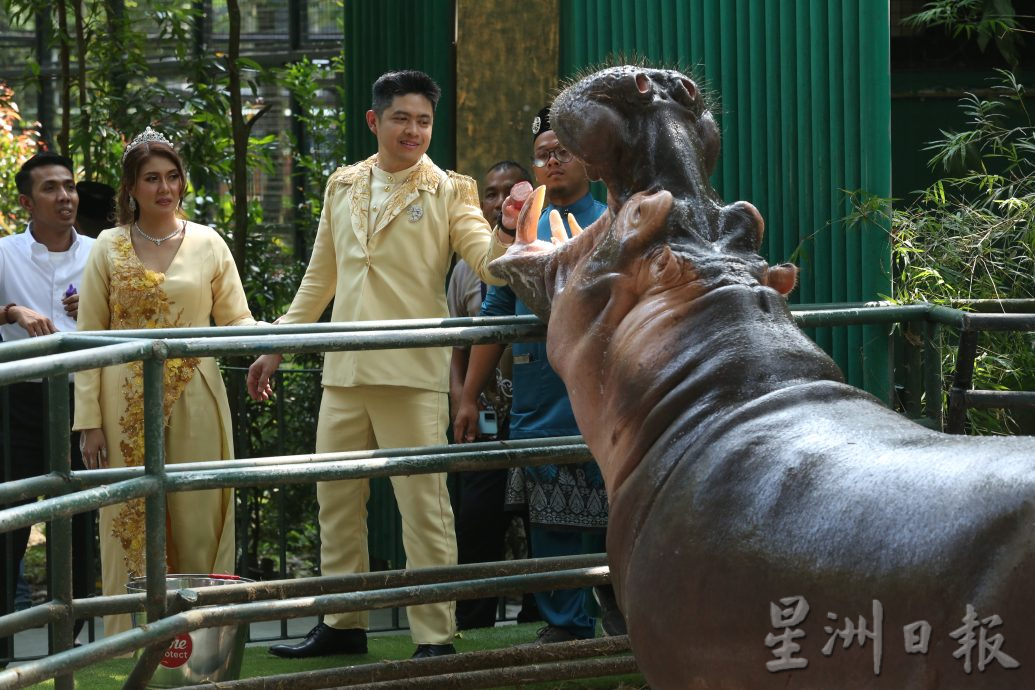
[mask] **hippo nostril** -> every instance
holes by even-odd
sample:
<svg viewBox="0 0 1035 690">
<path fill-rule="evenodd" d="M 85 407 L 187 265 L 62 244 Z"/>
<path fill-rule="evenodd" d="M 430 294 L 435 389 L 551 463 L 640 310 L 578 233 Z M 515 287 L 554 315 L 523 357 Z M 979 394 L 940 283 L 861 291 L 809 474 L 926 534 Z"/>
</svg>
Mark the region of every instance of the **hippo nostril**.
<svg viewBox="0 0 1035 690">
<path fill-rule="evenodd" d="M 692 103 L 696 98 L 697 92 L 697 88 L 693 81 L 685 78 L 681 78 L 680 80 L 684 87 L 687 91 L 689 95 Z"/>
<path fill-rule="evenodd" d="M 642 94 L 650 93 L 651 88 L 651 81 L 649 77 L 642 73 L 638 73 L 635 78 L 638 91 Z"/>
</svg>

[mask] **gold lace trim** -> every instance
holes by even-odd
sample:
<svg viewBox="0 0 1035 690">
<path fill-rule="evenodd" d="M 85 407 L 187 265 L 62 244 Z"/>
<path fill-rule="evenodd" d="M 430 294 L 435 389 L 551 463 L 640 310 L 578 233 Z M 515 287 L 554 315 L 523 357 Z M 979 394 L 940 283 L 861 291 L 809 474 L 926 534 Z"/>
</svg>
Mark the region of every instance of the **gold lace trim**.
<svg viewBox="0 0 1035 690">
<path fill-rule="evenodd" d="M 166 275 L 145 268 L 134 253 L 128 234 L 121 234 L 113 244 L 113 266 L 110 283 L 111 328 L 116 329 L 181 327 L 182 309 L 174 315 L 169 299 L 162 287 Z M 119 420 L 121 435 L 119 444 L 126 466 L 142 466 L 144 462 L 144 431 L 143 366 L 141 361 L 127 364 L 128 371 L 121 388 L 127 408 Z M 144 499 L 132 499 L 124 504 L 114 518 L 112 532 L 124 548 L 126 565 L 130 578 L 145 573 L 145 520 Z M 168 359 L 164 364 L 164 390 L 163 407 L 165 426 L 169 424 L 172 408 L 194 376 L 199 364 L 199 358 Z"/>
</svg>

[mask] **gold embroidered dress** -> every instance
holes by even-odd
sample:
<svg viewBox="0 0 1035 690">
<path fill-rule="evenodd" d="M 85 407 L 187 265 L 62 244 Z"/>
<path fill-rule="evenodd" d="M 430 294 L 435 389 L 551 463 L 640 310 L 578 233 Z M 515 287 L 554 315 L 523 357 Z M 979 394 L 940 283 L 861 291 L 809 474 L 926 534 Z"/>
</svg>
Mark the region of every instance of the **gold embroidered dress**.
<svg viewBox="0 0 1035 690">
<path fill-rule="evenodd" d="M 183 240 L 165 274 L 150 270 L 141 263 L 132 245 L 129 227 L 117 227 L 102 232 L 92 248 L 80 287 L 79 330 L 102 330 L 239 325 L 254 324 L 234 261 L 224 240 L 212 228 L 187 222 Z M 233 458 L 229 405 L 222 379 L 214 358 L 168 359 L 165 368 L 166 463 L 226 459 Z M 74 429 L 103 428 L 110 467 L 143 466 L 144 448 L 142 363 L 131 363 L 78 373 L 75 378 L 76 407 Z M 233 573 L 235 558 L 234 502 L 232 489 L 168 493 L 167 540 L 168 568 L 171 573 Z M 140 499 L 100 509 L 100 526 L 103 594 L 124 594 L 128 576 L 144 573 L 144 501 Z M 105 633 L 109 635 L 130 628 L 129 615 L 106 617 Z"/>
</svg>

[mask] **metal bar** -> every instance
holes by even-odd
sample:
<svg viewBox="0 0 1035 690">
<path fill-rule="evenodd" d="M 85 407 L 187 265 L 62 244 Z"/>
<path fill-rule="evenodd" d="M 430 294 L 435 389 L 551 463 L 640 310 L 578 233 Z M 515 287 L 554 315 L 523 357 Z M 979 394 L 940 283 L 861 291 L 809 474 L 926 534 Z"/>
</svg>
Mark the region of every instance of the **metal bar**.
<svg viewBox="0 0 1035 690">
<path fill-rule="evenodd" d="M 145 469 L 147 476 L 158 483 L 158 490 L 148 495 L 145 500 L 147 545 L 146 556 L 147 593 L 147 621 L 151 623 L 161 618 L 165 610 L 166 578 L 166 488 L 164 428 L 165 424 L 164 401 L 164 372 L 165 358 L 160 356 L 143 361 Z"/>
<path fill-rule="evenodd" d="M 440 676 L 364 684 L 352 686 L 353 690 L 434 690 L 488 688 L 496 688 L 501 683 L 508 685 L 513 681 L 521 685 L 542 680 L 570 679 L 620 675 L 638 672 L 638 667 L 634 658 L 629 656 L 547 664 L 541 664 L 512 668 L 463 672 Z"/>
<path fill-rule="evenodd" d="M 800 310 L 792 313 L 795 321 L 801 328 L 828 326 L 842 326 L 849 325 L 893 323 L 926 319 L 929 309 L 926 305 L 903 306 L 864 307 L 856 309 Z"/>
<path fill-rule="evenodd" d="M 220 487 L 269 486 L 347 479 L 385 477 L 403 474 L 413 474 L 484 469 L 498 469 L 522 464 L 536 466 L 548 464 L 565 464 L 593 460 L 586 445 L 551 448 L 545 451 L 537 452 L 531 449 L 518 453 L 503 452 L 494 455 L 471 453 L 448 456 L 413 456 L 382 460 L 315 463 L 309 466 L 263 467 L 229 470 L 214 470 L 169 474 L 166 486 L 168 492 Z"/>
<path fill-rule="evenodd" d="M 523 342 L 542 339 L 546 326 L 532 328 L 519 326 L 486 326 L 471 328 L 442 328 L 431 331 L 415 331 L 405 330 L 326 334 L 272 335 L 265 337 L 258 343 L 237 336 L 196 338 L 178 338 L 166 340 L 170 357 L 196 357 L 275 353 L 321 352 L 335 350 L 361 351 L 423 347 L 440 347 L 501 342 Z"/>
<path fill-rule="evenodd" d="M 48 474 L 9 482 L 0 483 L 0 505 L 7 504 L 32 498 L 43 495 L 60 494 L 79 487 L 71 486 L 69 477 L 53 474 Z"/>
<path fill-rule="evenodd" d="M 931 307 L 930 311 L 927 318 L 932 321 L 941 325 L 962 329 L 964 325 L 965 312 L 945 306 L 936 305 Z"/>
<path fill-rule="evenodd" d="M 235 326 L 182 328 L 133 329 L 101 331 L 78 331 L 75 335 L 84 338 L 112 337 L 153 340 L 164 339 L 188 339 L 212 337 L 233 337 L 243 335 L 278 336 L 282 335 L 356 333 L 407 330 L 510 326 L 543 327 L 543 323 L 535 315 L 519 316 L 406 319 L 348 322 L 329 322 L 279 325 L 263 324 L 246 327 Z"/>
<path fill-rule="evenodd" d="M 0 385 L 61 374 L 67 374 L 78 370 L 97 368 L 146 358 L 155 344 L 149 341 L 132 341 L 115 345 L 108 345 L 86 350 L 48 355 L 25 360 L 0 363 Z M 4 346 L 0 346 L 0 359 L 3 359 Z"/>
<path fill-rule="evenodd" d="M 329 453 L 314 453 L 247 459 L 177 463 L 166 467 L 166 471 L 171 474 L 218 469 L 238 469 L 337 461 L 351 461 L 444 455 L 492 454 L 496 452 L 507 452 L 516 457 L 524 454 L 540 452 L 550 448 L 560 448 L 566 451 L 569 446 L 585 446 L 581 436 L 564 436 L 539 439 L 520 439 L 434 446 L 333 452 Z M 118 468 L 103 470 L 92 470 L 87 473 L 73 473 L 73 479 L 100 478 L 98 484 L 133 478 L 142 475 L 142 468 Z"/>
<path fill-rule="evenodd" d="M 146 594 L 142 593 L 92 597 L 85 599 L 77 599 L 72 602 L 76 618 L 89 618 L 126 613 L 141 612 L 146 611 Z"/>
<path fill-rule="evenodd" d="M 39 627 L 46 625 L 57 619 L 62 612 L 63 605 L 48 601 L 31 607 L 22 611 L 11 613 L 0 617 L 0 638 L 8 636 L 21 631 Z"/>
<path fill-rule="evenodd" d="M 413 586 L 473 579 L 534 574 L 561 569 L 606 566 L 606 557 L 602 554 L 584 555 L 483 563 L 431 568 L 357 573 L 348 575 L 266 581 L 193 589 L 191 597 L 194 607 L 222 604 L 314 596 L 345 592 L 357 592 L 405 586 Z M 146 610 L 146 594 L 139 593 L 74 600 L 75 617 L 91 617 L 123 613 L 142 612 Z M 182 590 L 166 592 L 167 606 L 176 609 Z M 50 619 L 33 619 L 40 626 Z"/>
<path fill-rule="evenodd" d="M 973 386 L 973 377 L 977 347 L 977 332 L 969 330 L 963 330 L 960 335 L 954 379 L 948 395 L 948 422 L 946 432 L 953 434 L 963 434 L 965 430 L 966 418 L 965 393 Z"/>
<path fill-rule="evenodd" d="M 979 312 L 1012 313 L 1035 313 L 1035 299 L 1025 299 L 1005 299 L 1001 300 L 987 299 L 954 299 L 949 303 L 955 307 L 965 307 L 969 310 Z"/>
<path fill-rule="evenodd" d="M 53 677 L 59 673 L 77 670 L 113 656 L 126 654 L 145 646 L 172 639 L 177 635 L 201 628 L 340 612 L 378 609 L 454 600 L 468 596 L 475 598 L 498 594 L 515 594 L 527 591 L 544 591 L 605 584 L 611 579 L 607 567 L 595 567 L 540 574 L 416 586 L 387 590 L 376 590 L 294 599 L 209 607 L 187 611 L 150 623 L 145 628 L 137 628 L 102 639 L 89 645 L 25 663 L 0 673 L 0 687 L 13 689 L 26 687 Z"/>
<path fill-rule="evenodd" d="M 299 455 L 232 461 L 208 461 L 167 466 L 165 470 L 168 475 L 199 474 L 209 477 L 215 473 L 221 474 L 226 470 L 264 470 L 258 474 L 263 477 L 270 471 L 278 469 L 294 477 L 289 483 L 309 482 L 308 475 L 325 476 L 314 465 L 324 466 L 336 462 L 347 470 L 337 478 L 355 478 L 362 475 L 359 462 L 370 461 L 382 468 L 378 476 L 410 473 L 412 469 L 411 463 L 421 464 L 436 461 L 443 471 L 456 471 L 500 468 L 528 464 L 573 463 L 591 459 L 588 449 L 577 436 L 541 440 L 540 447 L 533 441 L 507 441 L 431 447 L 424 449 L 414 448 Z M 146 495 L 147 491 L 127 493 L 121 483 L 143 478 L 146 471 L 141 467 L 70 472 L 68 480 L 53 474 L 8 483 L 0 487 L 0 503 L 51 493 L 69 494 L 75 490 L 82 494 L 96 487 L 119 492 L 116 500 L 101 499 L 111 492 L 92 493 L 80 503 L 81 512 L 130 498 Z M 6 531 L 6 511 L 0 511 L 0 532 Z M 64 509 L 75 502 L 48 499 Z"/>
<path fill-rule="evenodd" d="M 272 352 L 320 352 L 337 349 L 363 350 L 414 347 L 434 347 L 507 341 L 520 342 L 544 338 L 546 326 L 540 322 L 529 322 L 525 316 L 525 325 L 508 323 L 487 323 L 487 316 L 474 319 L 452 319 L 424 320 L 424 325 L 384 322 L 337 324 L 310 324 L 303 326 L 254 327 L 246 330 L 230 327 L 199 329 L 155 329 L 148 339 L 139 331 L 105 331 L 77 333 L 73 342 L 78 347 L 84 347 L 84 340 L 98 334 L 105 338 L 117 338 L 117 343 L 86 350 L 60 353 L 63 334 L 52 335 L 54 352 L 27 360 L 5 361 L 27 356 L 27 351 L 18 343 L 0 345 L 0 385 L 22 380 L 107 366 L 145 358 L 152 350 L 152 341 L 164 334 L 169 356 L 215 356 Z M 467 326 L 456 322 L 480 320 L 482 325 Z M 241 335 L 266 336 L 257 343 Z"/>
<path fill-rule="evenodd" d="M 530 645 L 494 650 L 471 652 L 419 661 L 390 661 L 354 666 L 214 683 L 208 686 L 214 690 L 311 690 L 330 687 L 351 686 L 358 683 L 410 679 L 420 674 L 437 675 L 454 674 L 479 670 L 493 671 L 519 665 L 564 660 L 572 660 L 625 653 L 629 650 L 628 636 L 617 636 L 538 646 Z M 501 683 L 497 683 L 486 687 L 499 687 Z M 525 683 L 520 680 L 506 683 Z"/>
<path fill-rule="evenodd" d="M 965 407 L 986 408 L 1020 408 L 1035 407 L 1035 391 L 1004 391 L 982 390 L 965 390 L 963 396 L 963 403 Z"/>
<path fill-rule="evenodd" d="M 159 490 L 145 498 L 146 550 L 146 568 L 147 584 L 145 596 L 148 624 L 154 623 L 164 617 L 169 609 L 166 604 L 166 518 L 164 376 L 165 368 L 164 343 L 155 343 L 155 357 L 143 361 L 145 473 L 159 482 Z M 145 688 L 161 660 L 167 645 L 160 641 L 146 646 L 124 684 L 125 689 Z"/>
<path fill-rule="evenodd" d="M 0 342 L 0 362 L 55 354 L 61 351 L 61 343 L 65 334 L 59 333 L 7 342 Z"/>
<path fill-rule="evenodd" d="M 38 501 L 32 504 L 0 510 L 0 532 L 5 532 L 62 517 L 122 502 L 134 498 L 144 497 L 160 489 L 160 484 L 152 477 L 141 477 L 116 484 L 94 488 L 68 495 Z"/>
<path fill-rule="evenodd" d="M 933 320 L 925 323 L 924 362 L 924 383 L 925 413 L 935 429 L 941 430 L 943 426 L 942 387 L 942 361 L 940 351 L 940 344 L 942 336 L 942 326 Z"/>
<path fill-rule="evenodd" d="M 48 576 L 50 595 L 57 605 L 57 614 L 49 629 L 49 647 L 51 653 L 67 650 L 73 646 L 72 589 L 72 515 L 54 516 L 48 525 L 47 539 L 48 559 Z M 46 383 L 49 465 L 52 473 L 67 477 L 71 470 L 69 380 L 65 374 L 48 378 Z M 55 678 L 55 687 L 59 690 L 72 690 L 74 686 L 73 676 L 69 673 L 63 673 Z"/>
<path fill-rule="evenodd" d="M 10 391 L 8 387 L 0 387 L 0 462 L 2 466 L 0 470 L 0 493 L 13 475 L 13 459 L 11 455 L 10 430 Z M 8 569 L 4 587 L 0 593 L 0 612 L 15 611 L 14 601 L 17 580 L 13 555 L 13 540 L 4 538 L 0 540 L 0 568 Z M 6 664 L 8 660 L 14 658 L 14 638 L 0 633 L 0 664 Z M 15 501 L 0 497 L 0 506 Z M 5 620 L 0 616 L 0 621 Z"/>
<path fill-rule="evenodd" d="M 1017 313 L 1005 314 L 977 313 L 966 313 L 964 317 L 964 327 L 969 330 L 982 331 L 1014 331 L 1018 332 L 1035 331 L 1035 314 L 1021 314 Z"/>
<path fill-rule="evenodd" d="M 908 416 L 912 419 L 920 419 L 923 415 L 921 394 L 922 388 L 922 346 L 916 342 L 918 336 L 911 324 L 903 324 L 900 334 L 899 342 L 903 343 L 905 350 L 904 354 L 906 369 L 906 400 Z M 925 321 L 920 327 L 927 326 Z"/>
<path fill-rule="evenodd" d="M 278 546 L 279 574 L 282 579 L 287 578 L 287 529 L 285 485 L 280 485 L 278 489 L 277 507 L 278 513 Z M 276 398 L 277 437 L 277 452 L 283 452 L 286 426 L 284 417 L 285 405 L 284 396 L 277 393 Z M 283 619 L 280 623 L 280 631 L 283 638 L 288 638 L 288 621 Z M 278 391 L 283 389 L 283 373 L 278 371 L 276 375 L 280 377 Z"/>
<path fill-rule="evenodd" d="M 115 345 L 133 342 L 143 340 L 140 338 L 118 337 L 103 336 L 93 332 L 64 332 L 57 334 L 60 338 L 60 352 L 67 352 L 90 348 L 95 348 L 102 345 Z"/>
</svg>

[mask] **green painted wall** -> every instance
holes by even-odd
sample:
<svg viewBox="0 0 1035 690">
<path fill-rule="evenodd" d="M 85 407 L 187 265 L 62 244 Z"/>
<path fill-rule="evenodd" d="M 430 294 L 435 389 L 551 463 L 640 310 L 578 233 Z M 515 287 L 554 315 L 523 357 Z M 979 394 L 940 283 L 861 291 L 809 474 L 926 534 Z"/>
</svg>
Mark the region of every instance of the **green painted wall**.
<svg viewBox="0 0 1035 690">
<path fill-rule="evenodd" d="M 863 0 L 561 0 L 560 72 L 567 76 L 592 65 L 615 62 L 611 55 L 646 58 L 652 65 L 688 68 L 704 87 L 716 93 L 724 150 L 712 183 L 726 200 L 746 199 L 757 205 L 768 225 L 762 252 L 771 263 L 793 260 L 801 269 L 800 284 L 791 301 L 810 303 L 869 301 L 891 293 L 890 250 L 886 229 L 873 226 L 848 228 L 838 220 L 850 210 L 841 190 L 860 189 L 888 198 L 891 190 L 890 87 L 888 3 Z M 850 381 L 888 401 L 890 394 L 889 340 L 883 328 L 820 330 L 812 334 L 838 361 Z"/>
<path fill-rule="evenodd" d="M 456 74 L 454 63 L 454 0 L 345 0 L 345 18 L 346 104 L 349 125 L 346 132 L 349 163 L 361 160 L 376 152 L 376 140 L 365 124 L 365 114 L 370 108 L 370 89 L 377 77 L 388 71 L 400 69 L 419 69 L 431 75 L 442 89 L 442 97 L 437 107 L 432 141 L 428 153 L 441 168 L 455 168 Z"/>
<path fill-rule="evenodd" d="M 792 259 L 801 268 L 800 285 L 791 300 L 802 303 L 871 301 L 891 293 L 890 252 L 886 228 L 871 226 L 848 227 L 839 220 L 850 211 L 842 190 L 862 189 L 885 198 L 891 196 L 891 125 L 888 3 L 869 0 L 558 0 L 558 32 L 542 22 L 524 22 L 526 36 L 514 35 L 487 52 L 510 67 L 509 81 L 545 84 L 621 55 L 688 69 L 718 97 L 717 117 L 723 132 L 723 154 L 713 182 L 726 200 L 746 199 L 758 206 L 768 225 L 762 253 L 773 263 Z M 413 66 L 431 73 L 443 88 L 430 155 L 441 167 L 457 167 L 457 141 L 464 147 L 464 171 L 477 176 L 494 148 L 483 140 L 493 132 L 520 127 L 521 113 L 489 108 L 482 123 L 467 104 L 491 94 L 492 72 L 468 58 L 457 64 L 455 38 L 457 18 L 464 20 L 461 35 L 478 41 L 478 7 L 449 0 L 345 1 L 348 110 L 354 124 L 347 132 L 350 162 L 372 154 L 376 145 L 361 118 L 369 106 L 369 86 L 382 71 Z M 836 358 L 850 381 L 888 400 L 890 395 L 889 341 L 884 328 L 864 328 L 814 331 L 815 339 Z M 518 9 L 492 2 L 484 21 L 510 27 L 521 16 Z M 500 136 L 499 157 L 523 154 L 512 150 L 520 139 Z M 533 94 L 501 85 L 499 94 L 513 93 L 514 104 L 532 100 Z M 553 53 L 558 53 L 557 75 L 552 74 Z M 463 117 L 457 118 L 457 101 L 462 97 Z M 460 55 L 479 55 L 468 47 Z"/>
</svg>

